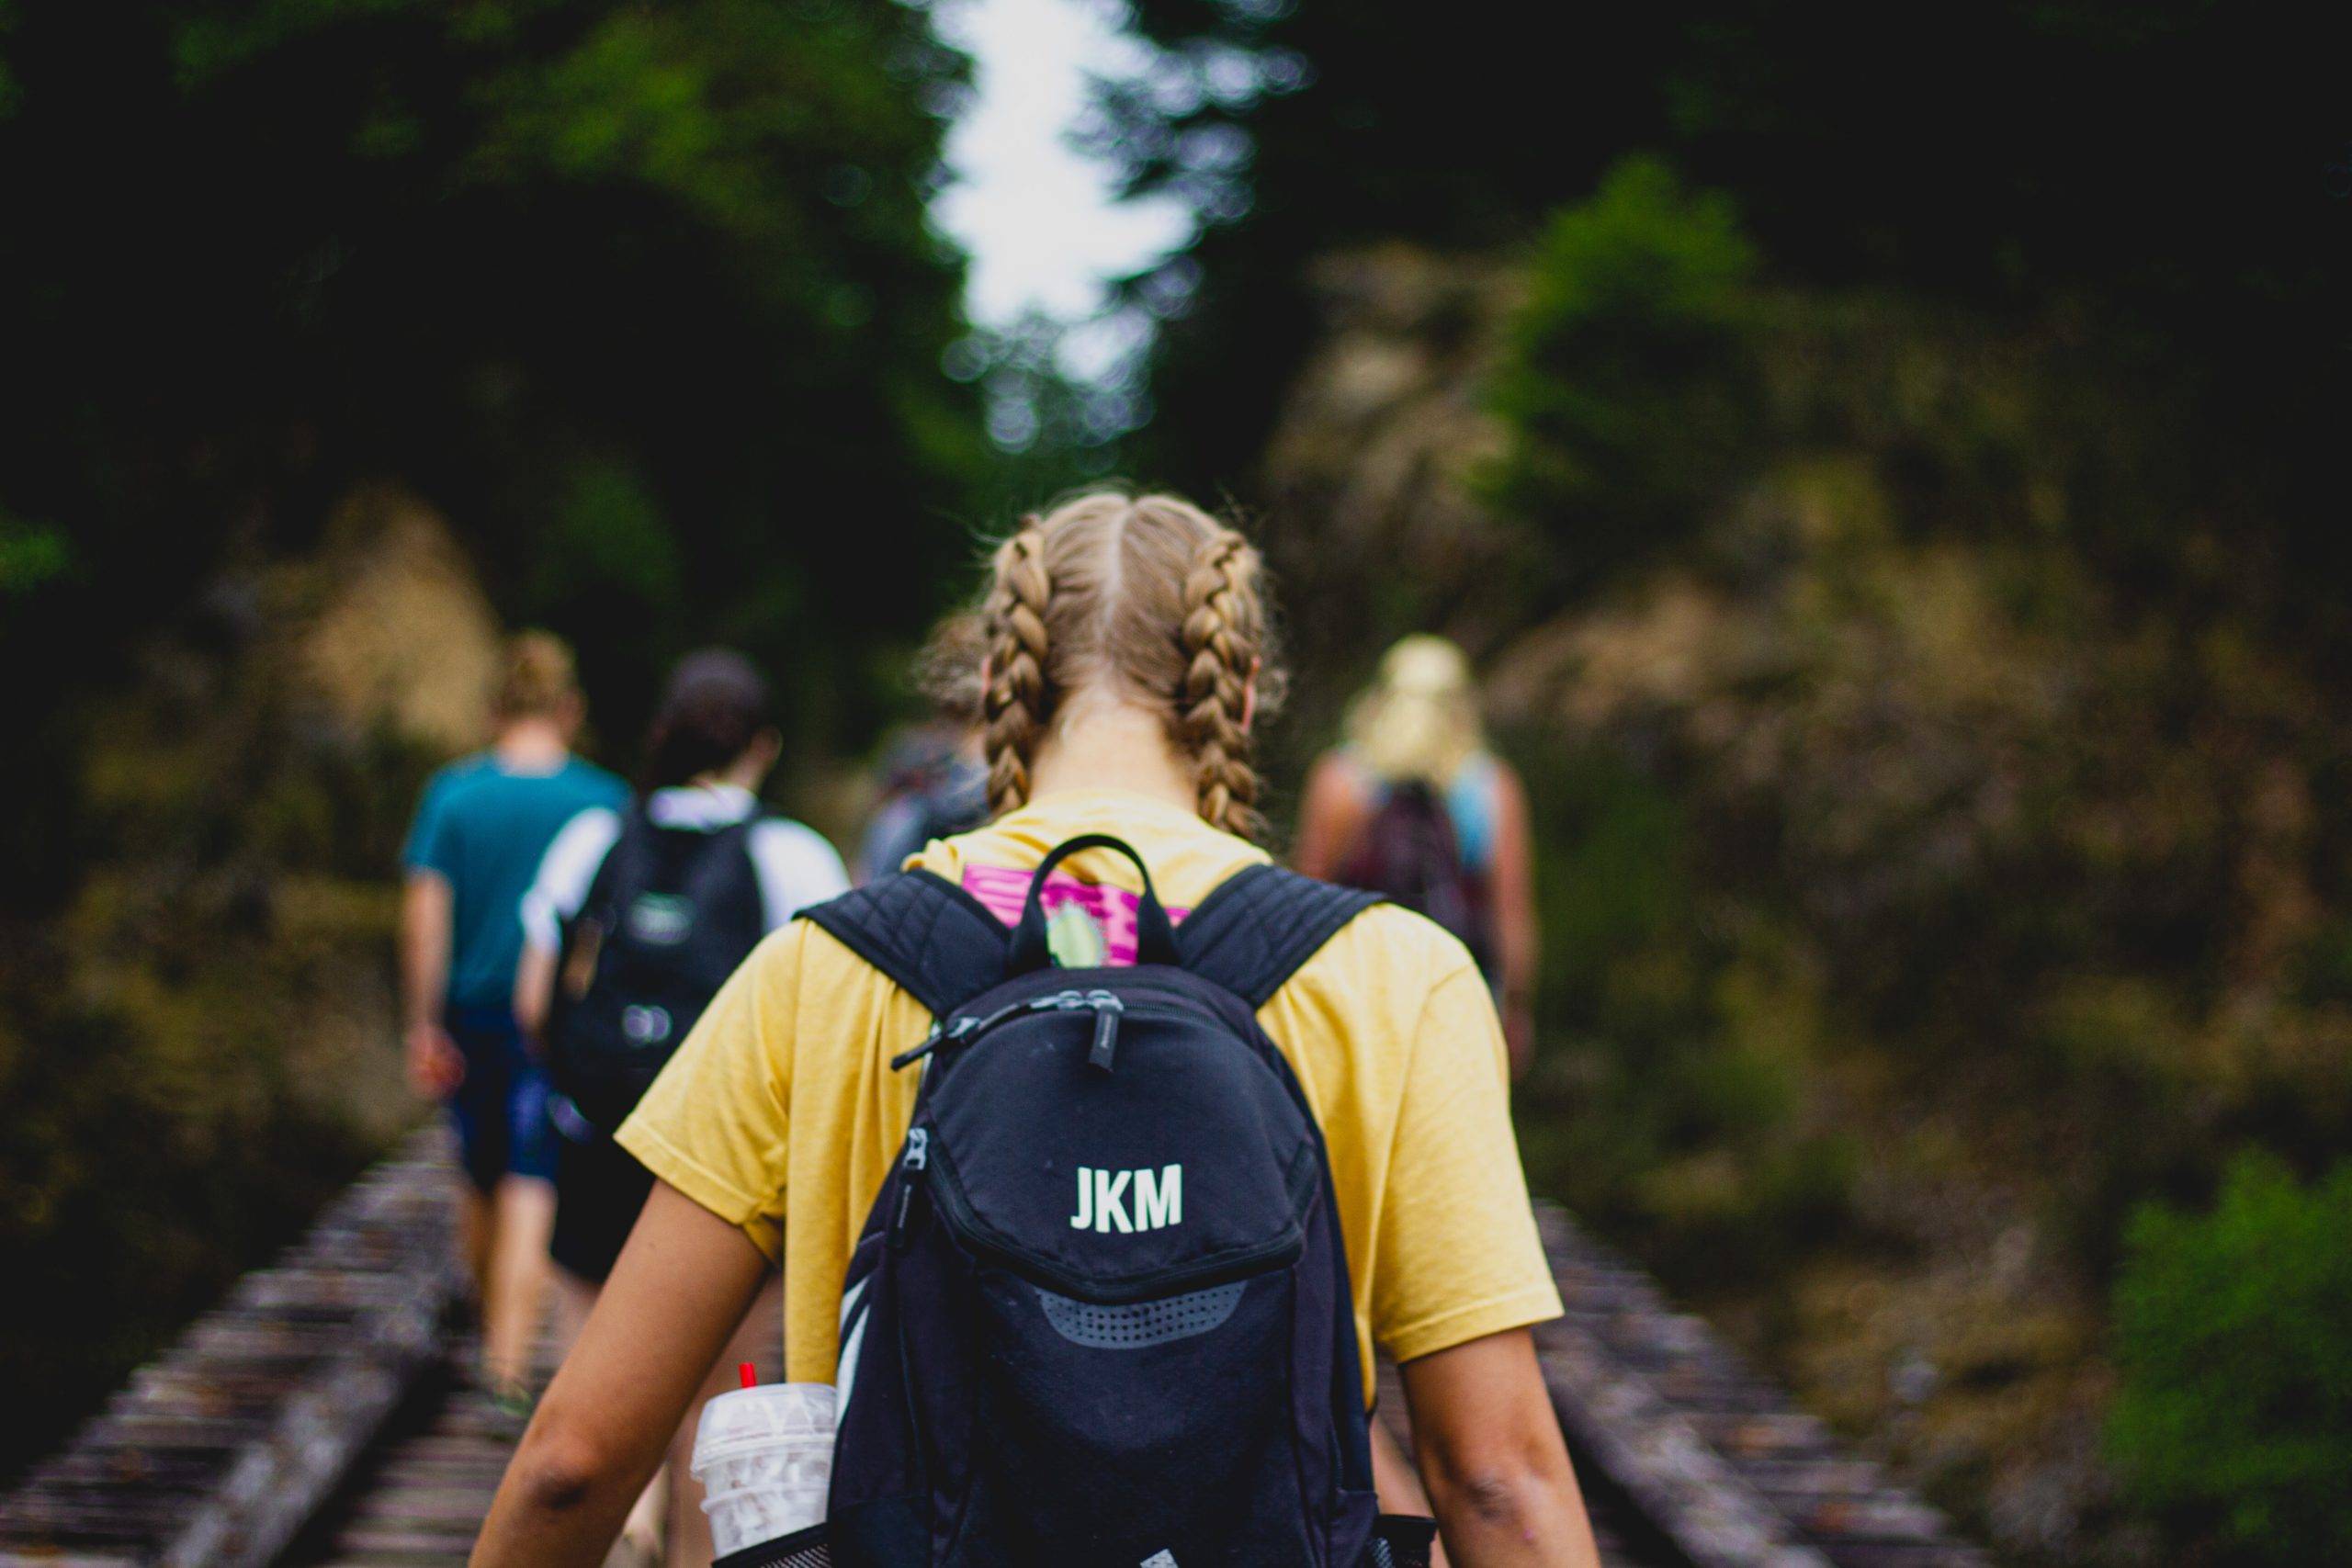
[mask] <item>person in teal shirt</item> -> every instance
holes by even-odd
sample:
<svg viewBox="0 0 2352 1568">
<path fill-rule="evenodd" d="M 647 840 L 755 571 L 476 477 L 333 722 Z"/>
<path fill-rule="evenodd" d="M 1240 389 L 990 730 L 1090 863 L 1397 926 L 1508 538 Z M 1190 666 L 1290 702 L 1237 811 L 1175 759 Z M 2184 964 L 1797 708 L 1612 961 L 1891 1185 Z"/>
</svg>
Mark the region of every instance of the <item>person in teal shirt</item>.
<svg viewBox="0 0 2352 1568">
<path fill-rule="evenodd" d="M 630 793 L 620 778 L 573 757 L 570 749 L 584 714 L 569 649 L 548 634 L 528 631 L 511 640 L 494 706 L 494 740 L 488 750 L 445 766 L 427 784 L 406 843 L 401 968 L 404 1033 L 410 1077 L 417 1091 L 446 1105 L 457 1134 L 464 1173 L 462 1247 L 481 1303 L 483 1381 L 496 1398 L 521 1402 L 547 1275 L 547 1252 L 553 1215 L 553 1132 L 548 1120 L 548 1076 L 527 1050 L 512 1011 L 514 973 L 523 947 L 520 905 L 550 840 L 582 808 L 625 806 Z"/>
</svg>

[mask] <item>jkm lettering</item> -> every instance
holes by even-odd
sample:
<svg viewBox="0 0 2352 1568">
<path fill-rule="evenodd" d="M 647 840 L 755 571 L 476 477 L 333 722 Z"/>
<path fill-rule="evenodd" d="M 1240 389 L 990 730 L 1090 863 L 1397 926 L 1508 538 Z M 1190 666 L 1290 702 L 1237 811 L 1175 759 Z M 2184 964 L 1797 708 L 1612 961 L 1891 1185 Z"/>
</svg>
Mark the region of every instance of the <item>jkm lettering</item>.
<svg viewBox="0 0 2352 1568">
<path fill-rule="evenodd" d="M 1169 1164 L 1156 1173 L 1148 1168 L 1118 1171 L 1078 1167 L 1076 1212 L 1069 1219 L 1071 1228 L 1125 1233 L 1176 1225 L 1182 1222 L 1182 1164 Z M 1132 1220 L 1128 1204 L 1132 1186 Z"/>
</svg>

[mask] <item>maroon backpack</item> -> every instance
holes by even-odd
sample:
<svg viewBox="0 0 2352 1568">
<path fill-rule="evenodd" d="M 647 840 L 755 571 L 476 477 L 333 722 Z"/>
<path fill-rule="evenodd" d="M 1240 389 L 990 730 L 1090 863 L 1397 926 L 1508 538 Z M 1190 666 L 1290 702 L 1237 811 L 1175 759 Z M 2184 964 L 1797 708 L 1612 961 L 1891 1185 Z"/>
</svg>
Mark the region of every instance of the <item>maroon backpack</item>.
<svg viewBox="0 0 2352 1568">
<path fill-rule="evenodd" d="M 1377 807 L 1357 835 L 1333 879 L 1340 884 L 1370 891 L 1427 917 L 1464 942 L 1483 971 L 1487 971 L 1494 945 L 1487 879 L 1466 864 L 1450 813 L 1443 800 L 1424 782 L 1383 784 Z"/>
</svg>

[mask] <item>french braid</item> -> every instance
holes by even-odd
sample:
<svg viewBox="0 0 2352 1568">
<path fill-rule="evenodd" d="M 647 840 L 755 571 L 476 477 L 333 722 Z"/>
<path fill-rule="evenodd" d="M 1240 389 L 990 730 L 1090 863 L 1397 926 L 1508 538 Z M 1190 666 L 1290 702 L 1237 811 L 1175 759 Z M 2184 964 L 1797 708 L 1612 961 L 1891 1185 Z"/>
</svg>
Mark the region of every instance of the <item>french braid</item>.
<svg viewBox="0 0 2352 1568">
<path fill-rule="evenodd" d="M 1101 697 L 1158 707 L 1169 739 L 1193 772 L 1198 813 L 1217 827 L 1247 836 L 1258 829 L 1259 781 L 1250 762 L 1247 720 L 1253 678 L 1263 710 L 1280 694 L 1269 619 L 1261 603 L 1259 558 L 1241 536 L 1178 497 L 1101 491 L 1080 495 L 1023 525 L 994 551 L 990 581 L 978 616 L 987 672 L 979 703 L 991 810 L 1000 815 L 1027 803 L 1038 750 L 1056 724 L 1076 705 Z M 962 688 L 947 679 L 950 665 L 967 672 L 978 660 L 968 650 L 958 660 L 934 661 L 931 689 L 944 699 Z"/>
<path fill-rule="evenodd" d="M 999 815 L 1026 803 L 1030 788 L 1030 770 L 1051 714 L 1047 681 L 1049 650 L 1047 616 L 1053 583 L 1046 563 L 1046 535 L 1034 515 L 999 547 L 994 558 L 993 584 L 985 609 L 989 678 L 983 694 L 984 744 L 989 771 L 989 795 L 991 812 Z"/>
<path fill-rule="evenodd" d="M 1222 527 L 1200 543 L 1185 584 L 1182 640 L 1186 663 L 1177 726 L 1179 742 L 1194 759 L 1198 812 L 1204 819 L 1241 837 L 1254 838 L 1262 825 L 1255 806 L 1261 784 L 1251 761 L 1247 711 L 1249 685 L 1261 662 L 1261 617 L 1256 584 L 1258 556 L 1238 533 Z"/>
</svg>

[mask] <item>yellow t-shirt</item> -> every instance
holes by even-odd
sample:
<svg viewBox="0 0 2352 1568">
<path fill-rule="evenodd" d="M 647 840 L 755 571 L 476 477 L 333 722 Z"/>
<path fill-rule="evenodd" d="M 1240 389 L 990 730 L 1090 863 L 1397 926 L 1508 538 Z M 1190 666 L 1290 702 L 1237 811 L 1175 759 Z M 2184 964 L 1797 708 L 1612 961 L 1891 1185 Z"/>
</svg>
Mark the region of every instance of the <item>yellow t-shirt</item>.
<svg viewBox="0 0 2352 1568">
<path fill-rule="evenodd" d="M 1326 1135 L 1370 1393 L 1373 1345 L 1404 1361 L 1559 1314 L 1561 1307 L 1532 1221 L 1508 1110 L 1506 1055 L 1490 994 L 1464 947 L 1422 917 L 1383 905 L 1351 921 L 1263 1007 L 1259 1020 L 1290 1063 Z M 801 920 L 768 937 L 724 987 L 617 1136 L 659 1178 L 734 1225 L 785 1268 L 786 1375 L 795 1381 L 831 1381 L 836 1356 L 838 1297 L 854 1245 L 910 1120 L 918 1072 L 891 1070 L 888 1058 L 923 1038 L 933 1020 L 921 1004 L 812 923 Z M 1055 845 L 1085 832 L 1114 832 L 1139 851 L 1170 911 L 1186 910 L 1263 852 L 1163 802 L 1118 791 L 1079 791 L 1050 795 L 976 831 L 926 846 L 919 863 L 968 887 L 1035 867 Z M 1136 892 L 1140 879 L 1116 852 L 1086 851 L 1063 864 L 1079 878 Z"/>
</svg>

